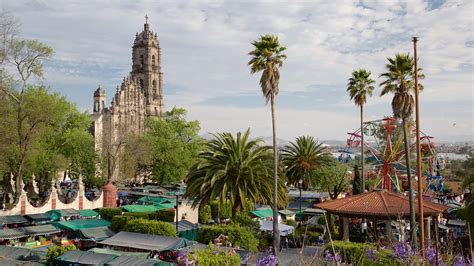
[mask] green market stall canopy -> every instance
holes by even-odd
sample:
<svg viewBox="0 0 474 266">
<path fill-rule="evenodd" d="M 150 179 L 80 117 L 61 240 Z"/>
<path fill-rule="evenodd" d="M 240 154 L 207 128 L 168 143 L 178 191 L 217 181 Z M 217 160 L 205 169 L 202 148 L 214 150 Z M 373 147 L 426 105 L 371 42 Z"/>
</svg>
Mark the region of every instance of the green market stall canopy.
<svg viewBox="0 0 474 266">
<path fill-rule="evenodd" d="M 99 244 L 110 246 L 118 247 L 131 248 L 148 251 L 157 251 L 174 250 L 178 250 L 186 247 L 193 246 L 196 242 L 182 238 L 163 236 L 128 232 L 122 231 L 103 241 L 99 242 Z"/>
<path fill-rule="evenodd" d="M 0 226 L 8 225 L 13 224 L 21 224 L 29 222 L 23 217 L 19 215 L 12 215 L 10 216 L 0 216 Z"/>
<path fill-rule="evenodd" d="M 176 200 L 174 199 L 160 197 L 144 196 L 137 200 L 142 203 L 147 203 L 155 205 L 159 205 L 165 203 L 171 203 L 174 205 L 176 205 Z"/>
<path fill-rule="evenodd" d="M 24 227 L 16 228 L 13 229 L 7 228 L 0 230 L 0 240 L 8 240 L 31 236 L 46 235 L 53 234 L 61 232 L 61 230 L 59 230 L 55 227 L 53 225 L 47 224 L 45 225 L 40 225 Z"/>
<path fill-rule="evenodd" d="M 23 216 L 30 222 L 36 224 L 43 224 L 50 223 L 52 222 L 51 217 L 43 213 L 38 213 L 40 214 L 30 214 Z"/>
<path fill-rule="evenodd" d="M 93 210 L 85 209 L 87 210 L 80 210 L 78 211 L 80 216 L 83 217 L 91 218 L 94 217 L 98 217 L 99 215 L 100 214 Z"/>
<path fill-rule="evenodd" d="M 251 215 L 252 214 L 257 217 L 263 219 L 274 216 L 273 215 L 273 210 L 270 208 L 261 208 L 253 211 L 251 211 Z"/>
<path fill-rule="evenodd" d="M 132 256 L 121 255 L 107 254 L 96 253 L 88 251 L 80 251 L 76 250 L 74 251 L 70 251 L 58 257 L 55 262 L 55 265 L 61 266 L 78 265 L 103 265 L 107 266 L 112 265 L 124 265 L 147 266 L 170 266 L 175 265 L 156 259 L 149 259 Z"/>
<path fill-rule="evenodd" d="M 45 214 L 49 216 L 52 219 L 50 220 L 56 221 L 60 220 L 61 217 L 68 217 L 75 216 L 79 216 L 79 212 L 77 210 L 73 209 L 64 209 L 60 210 L 55 210 L 47 211 Z"/>
<path fill-rule="evenodd" d="M 110 222 L 106 220 L 98 219 L 86 219 L 84 220 L 75 220 L 59 222 L 54 222 L 53 225 L 60 229 L 65 230 L 75 231 L 78 230 L 91 228 L 104 227 L 110 226 Z"/>
</svg>

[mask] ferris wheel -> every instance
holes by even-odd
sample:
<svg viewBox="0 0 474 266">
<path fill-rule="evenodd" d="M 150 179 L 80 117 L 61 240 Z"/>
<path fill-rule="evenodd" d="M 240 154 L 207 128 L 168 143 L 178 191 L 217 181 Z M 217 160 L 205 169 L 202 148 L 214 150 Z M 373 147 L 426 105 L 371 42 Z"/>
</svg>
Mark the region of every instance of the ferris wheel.
<svg viewBox="0 0 474 266">
<path fill-rule="evenodd" d="M 368 171 L 364 174 L 369 177 L 375 178 L 377 182 L 376 186 L 391 191 L 403 191 L 404 183 L 406 180 L 407 167 L 405 161 L 405 152 L 403 139 L 402 126 L 393 117 L 386 117 L 381 119 L 365 122 L 363 126 L 364 134 L 364 144 L 361 140 L 361 128 L 358 129 L 353 132 L 349 132 L 345 147 L 339 151 L 339 160 L 346 163 L 354 159 L 354 152 L 359 152 L 361 145 L 364 145 L 364 154 Z M 432 137 L 420 132 L 420 141 L 422 160 L 422 169 L 426 184 L 426 190 L 438 191 L 442 189 L 444 183 L 439 173 L 439 165 L 435 148 L 435 144 Z M 411 129 L 409 133 L 408 139 L 410 139 L 409 151 L 412 155 L 410 159 L 414 162 L 416 147 L 415 127 L 410 125 Z M 413 175 L 417 175 L 415 161 L 410 168 Z"/>
</svg>

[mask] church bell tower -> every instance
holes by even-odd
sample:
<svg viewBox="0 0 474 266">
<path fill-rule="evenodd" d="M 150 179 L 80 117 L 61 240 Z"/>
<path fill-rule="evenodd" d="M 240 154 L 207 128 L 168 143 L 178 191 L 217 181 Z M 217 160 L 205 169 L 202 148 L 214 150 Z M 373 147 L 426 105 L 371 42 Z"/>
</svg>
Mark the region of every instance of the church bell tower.
<svg viewBox="0 0 474 266">
<path fill-rule="evenodd" d="M 156 33 L 152 32 L 149 28 L 148 19 L 147 15 L 145 20 L 144 29 L 141 33 L 137 33 L 135 39 L 132 49 L 132 66 L 131 77 L 137 81 L 145 96 L 146 106 L 146 116 L 162 116 L 164 107 L 163 104 L 163 93 L 162 88 L 163 84 L 163 75 L 161 71 L 161 53 L 159 44 Z"/>
</svg>

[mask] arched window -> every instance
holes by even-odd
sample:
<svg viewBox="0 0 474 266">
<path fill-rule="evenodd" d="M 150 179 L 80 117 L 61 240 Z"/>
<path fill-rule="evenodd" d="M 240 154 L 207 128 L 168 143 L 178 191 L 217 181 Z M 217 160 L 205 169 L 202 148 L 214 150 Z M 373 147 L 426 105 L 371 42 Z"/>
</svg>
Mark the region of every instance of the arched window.
<svg viewBox="0 0 474 266">
<path fill-rule="evenodd" d="M 105 107 L 105 102 L 103 100 L 102 103 L 101 109 L 104 109 Z"/>
<path fill-rule="evenodd" d="M 97 112 L 99 111 L 99 102 L 97 101 L 95 102 L 94 111 Z"/>
<path fill-rule="evenodd" d="M 144 83 L 143 79 L 140 79 L 140 88 L 143 89 L 144 89 Z"/>
<path fill-rule="evenodd" d="M 155 66 L 155 55 L 153 55 L 152 58 L 152 65 Z"/>
<path fill-rule="evenodd" d="M 142 53 L 140 56 L 140 63 L 143 68 L 144 65 L 144 57 Z"/>
<path fill-rule="evenodd" d="M 152 84 L 153 94 L 154 98 L 157 94 L 156 83 L 156 80 L 153 80 Z"/>
</svg>

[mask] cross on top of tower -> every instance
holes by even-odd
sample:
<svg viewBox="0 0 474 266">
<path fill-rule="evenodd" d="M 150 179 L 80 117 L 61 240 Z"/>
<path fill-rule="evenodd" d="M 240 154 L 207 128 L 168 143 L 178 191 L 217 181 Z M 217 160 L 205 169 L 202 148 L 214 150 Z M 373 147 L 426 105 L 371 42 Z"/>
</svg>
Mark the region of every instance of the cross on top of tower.
<svg viewBox="0 0 474 266">
<path fill-rule="evenodd" d="M 146 23 L 147 25 L 148 23 L 148 18 L 150 18 L 146 15 L 148 14 L 145 15 Z"/>
</svg>

